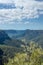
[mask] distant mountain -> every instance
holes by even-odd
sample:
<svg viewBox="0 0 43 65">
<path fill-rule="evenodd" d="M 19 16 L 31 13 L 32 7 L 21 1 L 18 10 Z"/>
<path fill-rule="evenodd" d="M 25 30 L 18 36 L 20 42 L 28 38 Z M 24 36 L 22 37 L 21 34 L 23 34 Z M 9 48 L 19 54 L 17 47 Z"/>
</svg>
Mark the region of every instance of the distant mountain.
<svg viewBox="0 0 43 65">
<path fill-rule="evenodd" d="M 25 32 L 25 30 L 5 30 L 5 31 L 11 38 L 15 37 L 14 38 L 24 37 L 23 36 Z"/>
<path fill-rule="evenodd" d="M 31 41 L 36 41 L 34 42 L 39 43 L 39 46 L 40 44 L 43 48 L 43 30 L 30 30 L 26 29 L 28 30 L 0 30 L 0 44 L 4 44 L 3 43 L 6 45 L 19 47 L 22 45 L 25 45 L 23 44 L 25 43 L 29 43 Z M 24 43 L 23 43 L 23 42 L 24 42 Z"/>
<path fill-rule="evenodd" d="M 13 39 L 18 39 L 26 42 L 33 41 L 37 42 L 38 43 L 43 46 L 43 30 L 30 30 L 26 29 L 28 30 L 5 30 L 6 33 Z"/>
<path fill-rule="evenodd" d="M 9 36 L 8 35 L 4 30 L 0 30 L 0 44 L 3 45 L 1 44 L 5 45 L 18 47 L 20 48 L 22 44 L 23 45 L 25 44 L 21 41 L 16 39 L 9 38 L 11 37 Z M 12 34 L 15 34 L 12 32 L 11 30 Z M 15 31 L 15 33 L 16 33 L 16 32 Z"/>
<path fill-rule="evenodd" d="M 5 33 L 5 31 L 0 30 L 0 44 L 4 44 L 5 39 L 6 40 L 9 40 L 11 38 L 8 36 L 9 35 Z"/>
</svg>

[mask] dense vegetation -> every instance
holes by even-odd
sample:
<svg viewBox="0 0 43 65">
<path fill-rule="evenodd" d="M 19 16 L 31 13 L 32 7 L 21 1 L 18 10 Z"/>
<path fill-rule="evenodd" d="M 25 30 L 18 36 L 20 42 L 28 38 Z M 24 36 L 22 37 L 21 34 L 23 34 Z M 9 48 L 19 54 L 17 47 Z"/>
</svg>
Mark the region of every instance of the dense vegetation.
<svg viewBox="0 0 43 65">
<path fill-rule="evenodd" d="M 35 31 L 31 30 L 17 31 L 15 30 L 11 31 L 13 30 L 8 31 L 4 31 L 0 30 L 0 61 L 3 61 L 1 63 L 3 64 L 0 64 L 1 65 L 43 65 L 43 31 L 37 31 L 33 30 Z"/>
<path fill-rule="evenodd" d="M 43 49 L 38 45 L 33 42 L 30 42 L 29 45 L 22 45 L 22 47 L 20 48 L 11 46 L 1 45 L 0 46 L 1 50 L 3 50 L 3 60 L 2 60 L 4 64 L 5 65 L 43 65 Z"/>
</svg>

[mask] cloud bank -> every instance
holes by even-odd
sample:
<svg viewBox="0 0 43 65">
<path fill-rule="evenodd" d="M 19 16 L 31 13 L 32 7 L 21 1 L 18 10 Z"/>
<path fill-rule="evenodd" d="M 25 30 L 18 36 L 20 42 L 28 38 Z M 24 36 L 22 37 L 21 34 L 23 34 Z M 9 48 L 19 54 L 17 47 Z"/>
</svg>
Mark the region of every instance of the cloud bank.
<svg viewBox="0 0 43 65">
<path fill-rule="evenodd" d="M 24 20 L 25 22 L 25 19 L 30 19 L 34 18 L 32 19 L 39 18 L 41 14 L 42 16 L 43 14 L 43 0 L 42 2 L 34 0 L 0 0 L 0 5 L 1 3 L 0 8 L 0 22 L 5 22 L 3 23 L 8 22 L 9 23 L 10 22 L 14 22 L 19 21 L 17 22 L 22 21 Z M 2 6 L 1 7 L 1 5 L 2 5 Z"/>
</svg>

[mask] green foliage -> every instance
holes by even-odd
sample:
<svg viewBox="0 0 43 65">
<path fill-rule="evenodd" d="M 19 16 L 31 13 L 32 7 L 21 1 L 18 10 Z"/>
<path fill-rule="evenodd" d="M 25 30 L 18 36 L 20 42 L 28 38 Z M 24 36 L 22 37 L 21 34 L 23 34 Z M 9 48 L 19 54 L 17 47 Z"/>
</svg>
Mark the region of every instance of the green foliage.
<svg viewBox="0 0 43 65">
<path fill-rule="evenodd" d="M 28 45 L 27 47 L 26 45 L 26 51 L 21 53 L 20 52 L 15 54 L 15 56 L 11 59 L 9 59 L 9 61 L 7 65 L 43 65 L 43 49 L 40 47 L 36 47 L 38 46 L 32 43 L 30 43 L 30 45 L 28 49 L 27 50 Z"/>
<path fill-rule="evenodd" d="M 40 30 L 24 30 L 23 31 L 21 30 L 21 31 L 17 31 L 17 30 L 14 31 L 14 30 L 12 31 L 12 30 L 11 31 L 2 31 L 2 30 L 0 30 L 0 43 L 1 45 L 0 46 L 1 49 L 2 49 L 3 52 L 2 60 L 3 60 L 4 65 L 43 65 L 43 31 L 42 30 L 40 31 Z M 41 47 L 39 45 L 41 45 Z M 35 42 L 32 42 L 35 41 Z M 30 41 L 31 41 L 31 42 Z M 38 43 L 37 42 L 38 42 Z M 2 45 L 3 44 L 3 45 Z M 41 48 L 42 47 L 42 48 Z"/>
</svg>

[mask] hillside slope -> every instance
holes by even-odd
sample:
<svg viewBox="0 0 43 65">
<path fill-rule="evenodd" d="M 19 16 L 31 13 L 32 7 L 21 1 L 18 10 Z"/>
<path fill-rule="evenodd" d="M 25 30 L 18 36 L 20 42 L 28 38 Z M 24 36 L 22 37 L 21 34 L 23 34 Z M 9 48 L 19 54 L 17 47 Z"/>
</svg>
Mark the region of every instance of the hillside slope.
<svg viewBox="0 0 43 65">
<path fill-rule="evenodd" d="M 28 30 L 5 30 L 6 33 L 13 39 L 18 39 L 26 42 L 33 41 L 34 41 L 40 44 L 41 45 L 43 45 L 43 30 L 30 30 L 26 29 Z"/>
</svg>

